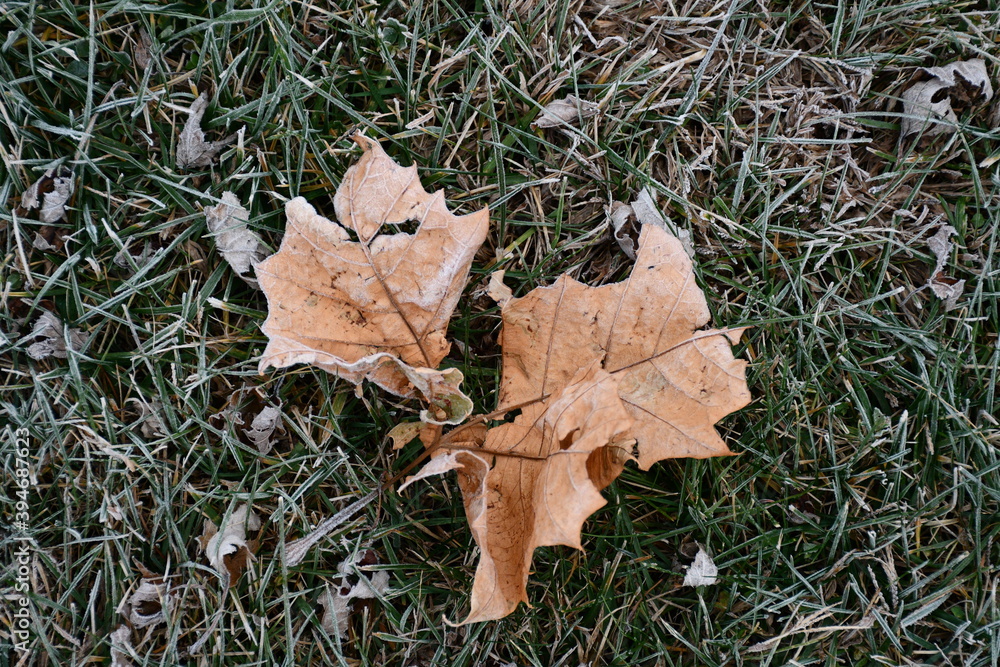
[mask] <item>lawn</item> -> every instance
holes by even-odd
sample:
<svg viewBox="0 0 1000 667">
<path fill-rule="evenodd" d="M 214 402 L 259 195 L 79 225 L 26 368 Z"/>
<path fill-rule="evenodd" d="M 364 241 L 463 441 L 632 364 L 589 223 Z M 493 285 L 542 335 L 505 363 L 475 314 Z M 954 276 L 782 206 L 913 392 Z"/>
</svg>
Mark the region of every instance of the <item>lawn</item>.
<svg viewBox="0 0 1000 667">
<path fill-rule="evenodd" d="M 401 0 L 379 3 L 230 0 L 223 2 L 0 3 L 0 406 L 3 514 L 0 518 L 0 665 L 112 664 L 112 632 L 132 646 L 115 665 L 454 665 L 459 666 L 1000 665 L 1000 424 L 996 399 L 1000 362 L 1000 129 L 1000 102 L 952 95 L 956 118 L 901 138 L 902 95 L 932 67 L 981 58 L 994 84 L 1000 71 L 1000 3 L 984 2 L 523 0 L 519 1 Z M 392 478 L 421 454 L 418 441 L 394 452 L 387 436 L 395 424 L 415 419 L 421 405 L 366 385 L 362 390 L 310 365 L 258 372 L 268 302 L 225 261 L 204 216 L 230 190 L 271 252 L 282 243 L 285 201 L 300 195 L 333 218 L 333 192 L 361 153 L 350 137 L 360 130 L 463 214 L 490 206 L 490 230 L 449 328 L 452 350 L 443 365 L 461 370 L 478 414 L 498 407 L 500 309 L 486 294 L 490 273 L 501 268 L 516 297 L 566 274 L 593 286 L 624 280 L 633 264 L 614 238 L 609 211 L 647 188 L 677 235 L 690 235 L 697 279 L 719 328 L 749 327 L 733 353 L 746 360 L 752 403 L 717 424 L 735 457 L 667 460 L 644 472 L 632 465 L 603 493 L 609 502 L 584 524 L 583 553 L 563 546 L 536 550 L 526 605 L 503 620 L 451 627 L 466 614 L 478 555 L 453 474 L 406 489 L 385 488 L 292 568 L 281 561 L 284 545 Z M 246 571 L 228 587 L 198 547 L 206 519 L 219 524 L 247 502 L 261 518 Z M 388 576 L 388 590 L 354 605 L 342 636 L 321 627 L 323 591 L 343 584 L 338 565 L 360 556 L 366 577 Z M 209 100 L 202 126 L 210 140 L 232 139 L 205 166 L 183 165 L 176 154 L 189 109 L 201 93 Z M 175 594 L 163 622 L 133 628 L 127 606 L 145 571 L 163 577 Z M 64 213 L 49 223 L 21 195 L 48 171 L 73 188 Z M 282 410 L 273 449 L 262 455 L 242 428 L 266 406 Z M 598 105 L 593 114 L 538 128 L 544 106 L 570 95 Z M 714 585 L 682 585 L 700 544 L 720 569 Z M 63 355 L 45 355 L 31 334 L 42 314 L 52 312 Z M 15 633 L 22 602 L 31 619 L 25 645 Z M 958 291 L 951 304 L 934 291 Z"/>
</svg>

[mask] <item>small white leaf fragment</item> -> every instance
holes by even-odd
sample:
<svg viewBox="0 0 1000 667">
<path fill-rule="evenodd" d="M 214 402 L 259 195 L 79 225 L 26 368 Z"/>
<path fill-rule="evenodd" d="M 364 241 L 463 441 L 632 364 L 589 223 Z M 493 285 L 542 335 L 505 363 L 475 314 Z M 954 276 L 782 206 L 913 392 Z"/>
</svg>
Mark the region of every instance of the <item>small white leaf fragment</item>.
<svg viewBox="0 0 1000 667">
<path fill-rule="evenodd" d="M 73 185 L 72 172 L 64 167 L 49 169 L 24 192 L 21 199 L 22 207 L 30 211 L 39 207 L 39 219 L 46 223 L 53 223 L 65 217 L 65 206 L 73 192 Z"/>
<path fill-rule="evenodd" d="M 45 310 L 36 321 L 32 332 L 25 336 L 24 340 L 39 339 L 27 348 L 27 353 L 32 359 L 41 360 L 51 357 L 67 359 L 67 349 L 80 350 L 86 342 L 86 335 L 78 329 L 69 329 L 69 336 L 68 341 L 64 333 L 64 326 L 57 316 L 51 312 Z"/>
<path fill-rule="evenodd" d="M 275 442 L 273 436 L 276 429 L 284 433 L 284 428 L 281 422 L 282 413 L 280 409 L 272 406 L 266 406 L 254 418 L 249 428 L 244 430 L 245 434 L 257 448 L 261 455 L 267 455 L 273 449 Z"/>
<path fill-rule="evenodd" d="M 223 523 L 219 528 L 211 520 L 205 519 L 203 534 L 199 539 L 200 546 L 211 564 L 222 576 L 227 585 L 233 584 L 253 558 L 246 534 L 247 529 L 254 531 L 259 530 L 261 526 L 260 518 L 245 503 L 229 515 L 228 519 L 223 518 Z"/>
<path fill-rule="evenodd" d="M 206 142 L 204 133 L 200 125 L 208 104 L 208 97 L 202 92 L 189 109 L 189 117 L 184 128 L 179 135 L 179 140 L 176 152 L 176 165 L 181 168 L 210 166 L 219 152 L 228 145 L 235 141 L 238 135 L 234 133 L 221 140 L 212 142 Z"/>
<path fill-rule="evenodd" d="M 700 586 L 713 585 L 717 582 L 718 570 L 712 559 L 700 544 L 699 549 L 694 561 L 687 571 L 682 585 L 695 587 Z"/>
<path fill-rule="evenodd" d="M 258 281 L 250 276 L 251 269 L 266 257 L 268 253 L 259 235 L 248 227 L 249 211 L 242 206 L 234 193 L 227 191 L 222 194 L 221 203 L 217 206 L 205 209 L 206 220 L 210 235 L 214 237 L 217 245 L 224 258 L 241 278 L 253 287 L 258 288 Z"/>
<path fill-rule="evenodd" d="M 334 591 L 328 586 L 318 602 L 324 607 L 324 613 L 321 619 L 321 625 L 328 634 L 343 637 L 347 632 L 349 623 L 352 599 L 376 599 L 389 591 L 389 571 L 377 571 L 369 577 L 358 569 L 358 565 L 369 552 L 360 552 L 337 566 L 342 579 L 340 584 Z M 356 574 L 358 582 L 352 585 L 348 582 L 348 577 Z"/>
<path fill-rule="evenodd" d="M 958 233 L 951 225 L 943 225 L 928 241 L 928 246 L 936 260 L 936 264 L 928 280 L 928 286 L 935 295 L 943 301 L 945 311 L 950 311 L 958 307 L 958 301 L 964 292 L 965 280 L 960 280 L 944 275 L 943 270 L 947 263 L 953 246 L 950 237 Z"/>
<path fill-rule="evenodd" d="M 902 94 L 904 116 L 901 120 L 900 139 L 904 139 L 920 132 L 925 137 L 955 133 L 958 118 L 953 106 L 953 98 L 963 97 L 971 101 L 988 101 L 994 96 L 984 59 L 972 59 L 965 61 L 957 61 L 941 67 L 921 68 L 930 79 L 915 83 Z"/>
<path fill-rule="evenodd" d="M 549 128 L 561 126 L 565 123 L 576 124 L 579 119 L 585 119 L 597 115 L 600 106 L 596 103 L 580 99 L 575 96 L 571 95 L 559 100 L 555 100 L 542 109 L 542 116 L 532 123 L 537 128 Z"/>
<path fill-rule="evenodd" d="M 58 246 L 51 244 L 42 234 L 35 232 L 32 244 L 34 248 L 43 251 L 58 251 Z"/>
<path fill-rule="evenodd" d="M 511 289 L 504 284 L 503 279 L 505 274 L 505 270 L 499 270 L 491 273 L 487 290 L 487 295 L 497 303 L 501 308 L 514 297 Z"/>
<path fill-rule="evenodd" d="M 133 664 L 130 659 L 130 654 L 133 649 L 131 642 L 131 631 L 127 625 L 121 625 L 114 631 L 109 636 L 111 647 L 111 667 L 132 667 Z"/>
</svg>

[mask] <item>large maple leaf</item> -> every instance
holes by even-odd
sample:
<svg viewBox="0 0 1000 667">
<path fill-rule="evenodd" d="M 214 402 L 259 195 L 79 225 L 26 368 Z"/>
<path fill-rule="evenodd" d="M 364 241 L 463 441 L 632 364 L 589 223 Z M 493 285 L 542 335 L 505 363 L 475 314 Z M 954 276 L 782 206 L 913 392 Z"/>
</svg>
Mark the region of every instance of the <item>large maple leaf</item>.
<svg viewBox="0 0 1000 667">
<path fill-rule="evenodd" d="M 730 349 L 742 331 L 701 330 L 710 321 L 706 300 L 695 282 L 692 266 L 680 242 L 662 229 L 648 225 L 643 228 L 635 267 L 626 282 L 591 288 L 564 275 L 551 286 L 537 289 L 503 306 L 501 410 L 524 404 L 514 421 L 489 429 L 484 439 L 463 437 L 474 429 L 457 429 L 442 445 L 427 472 L 458 469 L 469 522 L 482 553 L 473 586 L 471 610 L 464 623 L 502 618 L 527 599 L 526 584 L 535 547 L 560 544 L 582 549 L 579 533 L 586 518 L 606 503 L 599 492 L 615 478 L 633 452 L 643 470 L 662 459 L 680 457 L 701 458 L 732 454 L 713 426 L 723 416 L 746 405 L 750 398 L 745 379 L 745 361 L 735 359 Z"/>
<path fill-rule="evenodd" d="M 471 412 L 471 401 L 458 389 L 463 377 L 457 369 L 435 370 L 450 349 L 446 336 L 447 324 L 465 285 L 473 257 L 485 239 L 490 221 L 487 208 L 462 217 L 450 214 L 441 191 L 429 195 L 420 184 L 415 165 L 404 168 L 395 163 L 374 140 L 357 134 L 353 139 L 365 149 L 362 158 L 348 170 L 333 200 L 340 225 L 319 215 L 301 196 L 286 203 L 288 226 L 279 251 L 256 266 L 256 274 L 268 300 L 268 316 L 261 329 L 270 339 L 260 361 L 260 371 L 302 363 L 313 364 L 358 385 L 364 378 L 401 397 L 419 397 L 430 405 L 422 418 L 433 423 L 459 423 Z M 385 224 L 420 222 L 415 233 L 379 234 Z"/>
</svg>

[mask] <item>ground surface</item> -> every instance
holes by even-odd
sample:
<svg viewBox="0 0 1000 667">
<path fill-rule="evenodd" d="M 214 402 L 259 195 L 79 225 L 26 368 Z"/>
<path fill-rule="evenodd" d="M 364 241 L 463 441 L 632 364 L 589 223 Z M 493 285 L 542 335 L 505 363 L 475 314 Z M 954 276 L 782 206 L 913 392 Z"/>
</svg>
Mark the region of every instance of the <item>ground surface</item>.
<svg viewBox="0 0 1000 667">
<path fill-rule="evenodd" d="M 121 603 L 138 586 L 140 564 L 180 585 L 184 603 L 167 625 L 132 631 L 133 664 L 554 665 L 996 665 L 1000 656 L 998 363 L 997 151 L 996 108 L 969 103 L 960 113 L 957 133 L 915 146 L 899 145 L 899 97 L 920 68 L 978 56 L 996 77 L 1000 18 L 995 2 L 613 2 L 556 0 L 500 4 L 438 0 L 368 4 L 231 1 L 224 3 L 4 3 L 0 8 L 0 175 L 2 420 L 29 430 L 32 636 L 30 665 L 71 665 L 107 661 Z M 621 280 L 631 267 L 609 231 L 606 207 L 650 187 L 675 226 L 692 233 L 698 275 L 718 326 L 752 326 L 735 352 L 748 359 L 752 404 L 718 425 L 737 458 L 664 462 L 645 474 L 632 468 L 605 492 L 610 503 L 585 525 L 585 554 L 562 548 L 539 549 L 525 606 L 503 621 L 453 629 L 441 621 L 463 617 L 476 557 L 453 480 L 383 496 L 293 569 L 273 558 L 276 549 L 412 461 L 420 446 L 393 453 L 384 435 L 417 407 L 367 388 L 362 396 L 322 372 L 302 366 L 258 376 L 265 298 L 233 273 L 206 232 L 203 210 L 229 189 L 251 210 L 251 225 L 275 248 L 284 229 L 283 200 L 299 193 L 332 215 L 332 191 L 358 152 L 347 136 L 361 127 L 463 213 L 489 204 L 493 227 L 450 330 L 457 344 L 446 363 L 460 368 L 479 411 L 496 407 L 498 310 L 482 293 L 489 271 L 502 267 L 518 295 L 568 272 L 591 285 Z M 359 609 L 341 641 L 319 629 L 316 600 L 345 556 L 370 547 L 390 575 L 391 593 Z M 205 517 L 216 520 L 248 501 L 264 519 L 256 564 L 227 593 L 197 548 Z M 284 432 L 271 454 L 261 457 L 225 420 L 213 419 L 244 386 L 260 387 L 265 404 L 282 405 Z M 209 167 L 178 168 L 177 135 L 199 92 L 210 98 L 204 126 L 211 140 L 246 129 Z M 76 186 L 65 218 L 49 226 L 18 207 L 23 190 L 59 159 Z M 86 336 L 67 359 L 30 360 L 24 335 L 46 309 Z M 925 287 L 936 266 L 927 241 L 946 223 L 957 231 L 941 276 L 968 282 L 951 311 Z M 601 105 L 598 115 L 553 130 L 532 127 L 543 105 L 570 94 Z M 696 541 L 710 549 L 722 573 L 717 586 L 681 587 Z M 11 509 L 0 527 L 5 567 L 15 549 Z M 4 479 L 14 480 L 16 459 L 10 431 L 4 441 Z M 218 622 L 196 659 L 185 655 L 214 619 Z M 16 572 L 6 570 L 0 588 L 13 601 Z M 3 607 L 0 633 L 9 635 L 11 607 Z"/>
</svg>

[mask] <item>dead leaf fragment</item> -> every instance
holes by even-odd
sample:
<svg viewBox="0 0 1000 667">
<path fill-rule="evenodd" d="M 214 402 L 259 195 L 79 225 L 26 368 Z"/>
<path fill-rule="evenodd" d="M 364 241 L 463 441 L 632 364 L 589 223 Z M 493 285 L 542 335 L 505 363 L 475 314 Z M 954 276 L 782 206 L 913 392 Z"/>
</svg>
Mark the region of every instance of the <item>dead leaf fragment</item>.
<svg viewBox="0 0 1000 667">
<path fill-rule="evenodd" d="M 148 240 L 143 244 L 143 248 L 138 255 L 132 254 L 127 243 L 116 254 L 113 259 L 113 263 L 117 266 L 131 272 L 133 266 L 137 269 L 141 269 L 151 261 L 156 254 Z"/>
<path fill-rule="evenodd" d="M 416 438 L 427 425 L 422 422 L 404 422 L 397 425 L 391 429 L 387 436 L 392 442 L 392 449 L 397 450 L 401 449 L 411 442 L 415 438 Z"/>
<path fill-rule="evenodd" d="M 487 290 L 487 295 L 502 307 L 513 298 L 512 290 L 504 284 L 503 280 L 505 273 L 502 269 L 491 273 Z"/>
<path fill-rule="evenodd" d="M 50 168 L 23 193 L 20 206 L 29 211 L 39 208 L 39 219 L 45 223 L 54 223 L 65 217 L 66 205 L 73 192 L 73 182 L 72 173 L 67 167 Z"/>
<path fill-rule="evenodd" d="M 229 515 L 228 519 L 224 519 L 222 524 L 219 528 L 209 518 L 204 521 L 203 535 L 199 539 L 200 546 L 211 564 L 222 576 L 227 585 L 231 585 L 239 578 L 249 562 L 253 560 L 252 543 L 247 541 L 246 530 L 257 531 L 261 526 L 260 518 L 245 503 Z"/>
<path fill-rule="evenodd" d="M 141 70 L 145 70 L 151 62 L 150 52 L 152 48 L 152 41 L 150 35 L 144 28 L 139 28 L 137 40 L 133 48 L 133 58 L 137 67 Z"/>
<path fill-rule="evenodd" d="M 953 310 L 958 307 L 958 302 L 964 292 L 965 280 L 955 278 L 945 275 L 943 271 L 949 259 L 953 245 L 950 239 L 952 235 L 957 235 L 957 231 L 951 225 L 943 225 L 928 241 L 928 246 L 937 261 L 928 281 L 928 286 L 935 295 L 942 300 L 946 312 Z"/>
<path fill-rule="evenodd" d="M 620 247 L 630 259 L 636 259 L 636 247 L 640 230 L 643 225 L 652 225 L 672 233 L 662 212 L 648 188 L 642 188 L 631 205 L 616 201 L 612 202 L 609 210 L 614 236 Z M 690 232 L 682 228 L 678 233 L 678 237 L 688 256 L 693 259 L 695 255 Z"/>
<path fill-rule="evenodd" d="M 635 215 L 632 207 L 622 202 L 612 201 L 609 210 L 609 216 L 612 226 L 614 237 L 619 246 L 629 259 L 635 260 L 636 255 L 636 240 L 632 238 L 631 234 L 635 228 Z"/>
<path fill-rule="evenodd" d="M 687 571 L 682 585 L 693 587 L 711 585 L 717 584 L 718 574 L 718 568 L 712 559 L 700 544 L 694 561 Z"/>
<path fill-rule="evenodd" d="M 320 216 L 304 198 L 293 199 L 285 206 L 289 224 L 279 252 L 258 264 L 256 271 L 268 301 L 268 317 L 261 328 L 270 340 L 260 361 L 260 371 L 308 362 L 359 386 L 365 378 L 399 397 L 419 397 L 430 405 L 421 418 L 432 423 L 459 423 L 471 412 L 471 401 L 458 389 L 463 377 L 457 369 L 435 370 L 450 348 L 446 335 L 448 321 L 461 295 L 473 257 L 485 239 L 489 220 L 487 208 L 462 217 L 449 213 L 442 193 L 429 194 L 421 187 L 415 167 L 401 168 L 371 139 L 358 135 L 354 139 L 366 150 L 358 163 L 348 170 L 335 196 L 335 208 L 342 225 Z M 416 233 L 378 234 L 385 224 L 401 224 L 411 220 L 420 222 Z"/>
<path fill-rule="evenodd" d="M 338 571 L 341 576 L 341 583 L 334 589 L 328 587 L 318 601 L 324 608 L 321 624 L 324 630 L 332 635 L 343 637 L 347 633 L 353 600 L 376 599 L 389 591 L 389 572 L 384 570 L 374 572 L 370 577 L 358 568 L 367 555 L 371 561 L 373 552 L 358 552 L 358 553 L 338 565 Z M 357 583 L 351 584 L 350 579 L 357 576 Z"/>
<path fill-rule="evenodd" d="M 191 167 L 208 167 L 213 163 L 218 153 L 224 148 L 236 140 L 238 134 L 234 133 L 219 141 L 205 142 L 205 134 L 200 125 L 208 104 L 208 98 L 203 92 L 194 102 L 189 110 L 189 117 L 178 138 L 178 145 L 176 151 L 176 165 L 183 169 Z"/>
<path fill-rule="evenodd" d="M 162 577 L 155 574 L 144 568 L 140 568 L 142 576 L 138 587 L 128 599 L 128 618 L 133 627 L 138 629 L 167 622 L 168 616 L 173 613 L 178 601 L 177 595 L 171 590 L 167 581 Z"/>
<path fill-rule="evenodd" d="M 900 139 L 904 140 L 911 135 L 921 133 L 925 137 L 954 133 L 958 117 L 953 106 L 955 102 L 989 101 L 994 94 L 986 68 L 985 60 L 972 59 L 967 61 L 957 61 L 941 67 L 922 68 L 922 72 L 930 79 L 916 82 L 901 95 L 903 102 L 903 116 L 901 120 Z"/>
<path fill-rule="evenodd" d="M 249 211 L 242 206 L 234 193 L 227 191 L 222 194 L 220 205 L 205 209 L 206 222 L 211 236 L 215 238 L 216 243 L 224 258 L 239 276 L 252 287 L 258 288 L 258 281 L 250 276 L 252 269 L 268 255 L 259 235 L 248 227 Z"/>
<path fill-rule="evenodd" d="M 439 462 L 442 452 L 428 466 L 452 467 L 457 464 L 470 527 L 481 550 L 467 623 L 502 618 L 526 600 L 526 583 L 534 548 L 558 543 L 581 549 L 580 533 L 584 520 L 605 503 L 600 491 L 618 476 L 634 445 L 643 470 L 664 458 L 689 457 L 701 458 L 732 454 L 713 426 L 723 416 L 749 403 L 744 361 L 735 359 L 730 348 L 742 331 L 701 330 L 709 321 L 707 302 L 695 282 L 691 261 L 680 242 L 658 226 L 643 226 L 635 266 L 627 282 L 591 288 L 563 275 L 550 287 L 537 289 L 505 305 L 500 342 L 504 353 L 499 406 L 523 406 L 514 421 L 489 429 L 484 442 L 446 442 L 449 448 L 465 447 L 465 458 Z"/>
<path fill-rule="evenodd" d="M 163 411 L 163 405 L 156 397 L 147 402 L 138 398 L 128 398 L 125 403 L 135 403 L 139 412 L 139 417 L 137 421 L 140 426 L 140 431 L 144 438 L 149 439 L 161 438 L 167 435 L 167 431 L 161 419 Z"/>
<path fill-rule="evenodd" d="M 36 321 L 33 329 L 23 340 L 39 339 L 27 348 L 27 353 L 32 359 L 41 360 L 51 357 L 66 359 L 68 353 L 68 349 L 81 350 L 86 342 L 86 335 L 78 329 L 72 328 L 68 329 L 68 340 L 64 332 L 64 325 L 55 314 L 49 311 L 44 311 Z"/>
<path fill-rule="evenodd" d="M 542 109 L 542 115 L 532 124 L 538 128 L 547 128 L 558 127 L 567 123 L 576 125 L 580 120 L 592 117 L 599 112 L 599 104 L 571 96 L 552 102 Z"/>
<path fill-rule="evenodd" d="M 273 436 L 276 429 L 284 433 L 284 428 L 281 422 L 282 416 L 281 410 L 275 407 L 267 406 L 262 409 L 260 413 L 255 416 L 249 428 L 245 430 L 246 435 L 257 448 L 261 455 L 267 455 L 273 449 L 274 443 Z"/>
<path fill-rule="evenodd" d="M 109 634 L 109 638 L 111 647 L 111 667 L 132 667 L 132 663 L 130 657 L 134 649 L 131 642 L 131 630 L 125 625 L 121 625 L 114 631 Z"/>
</svg>

